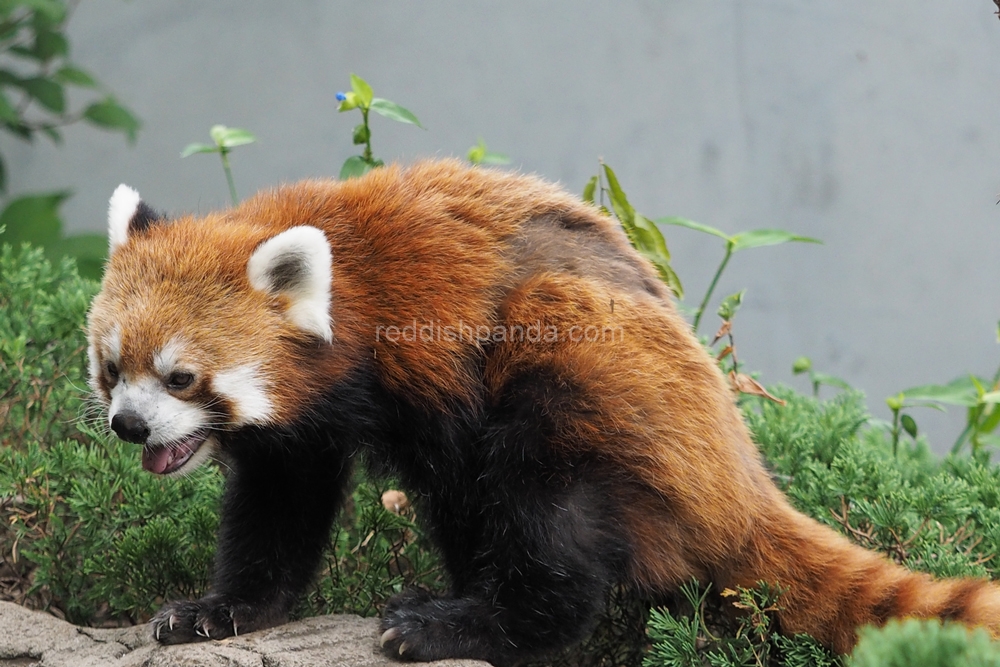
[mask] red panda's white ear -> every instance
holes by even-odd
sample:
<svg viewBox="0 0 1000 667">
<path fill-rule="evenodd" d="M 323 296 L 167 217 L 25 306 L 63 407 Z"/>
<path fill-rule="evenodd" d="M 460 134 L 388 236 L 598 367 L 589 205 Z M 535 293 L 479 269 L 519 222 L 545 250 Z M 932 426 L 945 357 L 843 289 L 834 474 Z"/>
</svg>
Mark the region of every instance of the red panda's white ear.
<svg viewBox="0 0 1000 667">
<path fill-rule="evenodd" d="M 162 218 L 158 215 L 141 200 L 138 192 L 126 185 L 122 184 L 116 188 L 109 202 L 108 222 L 109 250 L 112 255 L 118 247 L 125 243 L 130 235 L 144 231 L 152 224 Z"/>
<path fill-rule="evenodd" d="M 290 304 L 285 314 L 286 318 L 301 329 L 314 334 L 328 342 L 332 341 L 332 327 L 330 313 L 332 266 L 332 256 L 329 244 L 323 232 L 317 228 L 309 226 L 299 226 L 287 230 L 266 241 L 255 250 L 247 265 L 248 280 L 254 289 L 276 295 L 280 294 L 288 297 Z"/>
</svg>

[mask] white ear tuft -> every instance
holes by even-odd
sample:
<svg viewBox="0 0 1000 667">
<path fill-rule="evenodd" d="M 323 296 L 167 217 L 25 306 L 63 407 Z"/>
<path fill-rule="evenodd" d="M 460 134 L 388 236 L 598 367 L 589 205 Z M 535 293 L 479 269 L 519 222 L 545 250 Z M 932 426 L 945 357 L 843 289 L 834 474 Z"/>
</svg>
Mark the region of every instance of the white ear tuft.
<svg viewBox="0 0 1000 667">
<path fill-rule="evenodd" d="M 328 342 L 332 342 L 332 327 L 330 313 L 332 266 L 332 256 L 329 244 L 323 232 L 313 226 L 298 226 L 287 230 L 261 244 L 252 255 L 247 266 L 248 279 L 254 289 L 272 294 L 282 294 L 289 298 L 290 304 L 285 314 L 288 320 L 300 328 L 316 335 Z"/>
<path fill-rule="evenodd" d="M 141 199 L 139 193 L 125 184 L 121 184 L 115 190 L 109 202 L 108 223 L 108 231 L 110 250 L 111 254 L 127 240 L 130 222 L 138 210 L 141 203 Z"/>
</svg>

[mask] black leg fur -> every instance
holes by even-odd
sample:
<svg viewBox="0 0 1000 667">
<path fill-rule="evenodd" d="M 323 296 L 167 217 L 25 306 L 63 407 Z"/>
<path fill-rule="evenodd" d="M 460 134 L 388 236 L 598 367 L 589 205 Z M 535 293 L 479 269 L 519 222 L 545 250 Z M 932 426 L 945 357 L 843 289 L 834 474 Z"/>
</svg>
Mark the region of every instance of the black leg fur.
<svg viewBox="0 0 1000 667">
<path fill-rule="evenodd" d="M 473 658 L 487 660 L 498 666 L 511 665 L 568 646 L 586 636 L 603 607 L 608 588 L 618 579 L 614 563 L 621 555 L 609 545 L 588 512 L 599 509 L 589 502 L 594 497 L 579 489 L 556 495 L 546 494 L 548 502 L 522 498 L 519 505 L 493 506 L 484 516 L 485 530 L 474 559 L 458 572 L 464 582 L 461 591 L 439 599 L 425 593 L 410 591 L 394 598 L 387 607 L 382 620 L 383 648 L 388 654 L 405 659 L 427 661 L 448 658 Z"/>
<path fill-rule="evenodd" d="M 538 371 L 514 380 L 489 411 L 488 420 L 476 438 L 459 447 L 447 470 L 462 470 L 464 478 L 451 485 L 427 484 L 426 471 L 396 470 L 405 479 L 409 477 L 422 492 L 418 513 L 428 523 L 453 583 L 451 595 L 440 598 L 412 590 L 394 598 L 386 608 L 381 626 L 383 647 L 388 655 L 413 660 L 435 660 L 445 658 L 478 658 L 503 667 L 548 654 L 585 638 L 605 604 L 607 592 L 621 578 L 627 556 L 625 541 L 617 532 L 608 468 L 582 458 L 557 457 L 551 449 L 553 413 L 572 408 L 572 388 Z M 556 396 L 551 387 L 560 387 Z"/>
<path fill-rule="evenodd" d="M 205 638 L 218 639 L 282 623 L 312 578 L 323 551 L 350 472 L 349 458 L 346 453 L 315 433 L 304 439 L 296 434 L 247 429 L 223 443 L 232 469 L 227 480 L 211 592 L 199 600 L 168 603 L 152 621 L 154 634 L 161 643 L 183 643 Z"/>
</svg>

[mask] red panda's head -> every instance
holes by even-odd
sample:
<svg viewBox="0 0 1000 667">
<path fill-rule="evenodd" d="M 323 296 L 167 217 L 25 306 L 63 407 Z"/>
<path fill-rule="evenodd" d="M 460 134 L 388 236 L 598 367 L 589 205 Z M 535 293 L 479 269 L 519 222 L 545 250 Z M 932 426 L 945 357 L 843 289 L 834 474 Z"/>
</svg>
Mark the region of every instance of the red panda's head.
<svg viewBox="0 0 1000 667">
<path fill-rule="evenodd" d="M 165 221 L 145 205 L 135 191 L 123 185 L 111 197 L 109 213 L 110 255 L 100 293 L 94 300 L 88 318 L 88 348 L 91 389 L 107 405 L 109 425 L 120 438 L 143 445 L 143 467 L 157 474 L 185 473 L 206 460 L 219 445 L 219 434 L 242 426 L 281 424 L 301 394 L 294 368 L 307 365 L 310 354 L 320 356 L 331 340 L 331 250 L 322 230 L 308 226 L 291 226 L 278 233 L 257 221 L 233 215 Z"/>
</svg>

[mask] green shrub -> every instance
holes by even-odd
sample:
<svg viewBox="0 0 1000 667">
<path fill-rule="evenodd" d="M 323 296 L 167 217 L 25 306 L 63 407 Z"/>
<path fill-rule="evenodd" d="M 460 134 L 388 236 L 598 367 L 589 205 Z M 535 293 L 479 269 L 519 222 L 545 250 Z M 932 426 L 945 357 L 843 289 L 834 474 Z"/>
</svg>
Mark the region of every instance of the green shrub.
<svg viewBox="0 0 1000 667">
<path fill-rule="evenodd" d="M 1000 645 L 992 641 L 984 630 L 972 631 L 961 625 L 911 619 L 903 622 L 893 621 L 880 631 L 868 628 L 861 632 L 859 643 L 848 662 L 849 667 L 1000 667 Z"/>
<path fill-rule="evenodd" d="M 901 445 L 894 456 L 890 434 L 883 428 L 866 426 L 868 419 L 860 392 L 845 392 L 825 403 L 782 388 L 774 391 L 787 402 L 787 406 L 757 400 L 755 409 L 746 410 L 747 421 L 778 481 L 798 509 L 845 534 L 863 546 L 881 552 L 912 569 L 925 571 L 938 576 L 995 576 L 998 565 L 995 555 L 1000 547 L 1000 469 L 985 456 L 935 458 L 923 440 Z"/>
<path fill-rule="evenodd" d="M 69 437 L 80 437 L 77 429 L 87 375 L 85 357 L 86 344 L 82 328 L 89 303 L 97 290 L 97 283 L 79 278 L 70 259 L 55 266 L 50 264 L 39 249 L 14 250 L 7 244 L 0 247 L 0 393 L 0 446 L 7 448 L 29 442 L 53 442 Z"/>
<path fill-rule="evenodd" d="M 195 595 L 206 587 L 217 521 L 215 510 L 221 481 L 218 471 L 207 468 L 181 480 L 166 480 L 147 474 L 136 463 L 138 447 L 93 433 L 93 444 L 67 440 L 46 446 L 34 441 L 0 450 L 0 494 L 3 498 L 4 532 L 0 537 L 8 564 L 25 582 L 21 593 L 31 606 L 59 609 L 69 621 L 91 625 L 113 619 L 141 621 L 166 598 Z"/>
</svg>

